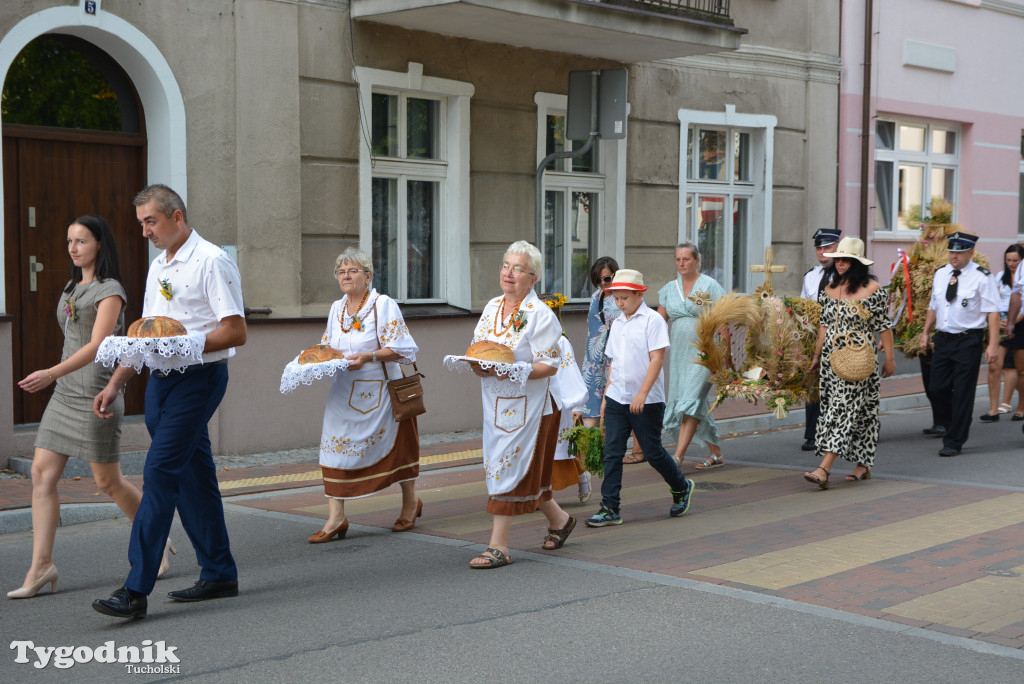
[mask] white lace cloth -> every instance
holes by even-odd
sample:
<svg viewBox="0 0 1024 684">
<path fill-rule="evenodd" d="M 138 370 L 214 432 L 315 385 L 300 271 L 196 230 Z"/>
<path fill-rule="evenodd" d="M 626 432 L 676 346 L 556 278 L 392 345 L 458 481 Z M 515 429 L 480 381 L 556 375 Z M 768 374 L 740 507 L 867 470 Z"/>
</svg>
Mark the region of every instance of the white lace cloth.
<svg viewBox="0 0 1024 684">
<path fill-rule="evenodd" d="M 287 394 L 298 388 L 299 384 L 310 385 L 316 380 L 326 377 L 333 377 L 337 372 L 346 370 L 351 362 L 347 359 L 332 359 L 328 361 L 308 364 L 300 364 L 298 355 L 286 365 L 282 374 L 280 389 L 281 394 Z"/>
<path fill-rule="evenodd" d="M 485 361 L 465 356 L 447 355 L 443 361 L 443 365 L 449 370 L 454 370 L 460 372 L 471 370 L 470 362 L 478 363 L 484 369 L 495 369 L 498 374 L 505 376 L 503 380 L 512 382 L 521 387 L 525 385 L 527 379 L 533 369 L 533 364 L 524 362 L 505 363 Z"/>
<path fill-rule="evenodd" d="M 107 367 L 112 367 L 116 364 L 131 366 L 139 373 L 144 365 L 154 371 L 182 371 L 189 366 L 202 363 L 202 355 L 206 338 L 205 333 L 190 333 L 182 336 L 149 338 L 137 338 L 122 336 L 108 336 L 102 342 L 97 352 L 95 361 Z"/>
</svg>

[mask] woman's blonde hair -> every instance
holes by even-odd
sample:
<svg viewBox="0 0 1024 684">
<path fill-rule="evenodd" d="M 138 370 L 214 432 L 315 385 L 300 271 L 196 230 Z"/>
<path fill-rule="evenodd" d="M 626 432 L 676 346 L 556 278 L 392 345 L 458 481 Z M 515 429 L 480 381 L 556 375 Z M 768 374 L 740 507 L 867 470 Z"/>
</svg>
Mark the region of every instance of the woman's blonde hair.
<svg viewBox="0 0 1024 684">
<path fill-rule="evenodd" d="M 369 256 L 364 252 L 358 249 L 349 247 L 345 249 L 337 258 L 335 264 L 335 273 L 341 265 L 348 263 L 356 263 L 366 271 L 371 280 L 373 276 L 373 263 Z"/>
<path fill-rule="evenodd" d="M 528 257 L 531 263 L 531 274 L 539 277 L 543 268 L 543 258 L 538 248 L 534 245 L 526 241 L 521 240 L 512 243 L 506 250 L 503 257 L 503 260 L 510 255 L 524 255 Z"/>
</svg>

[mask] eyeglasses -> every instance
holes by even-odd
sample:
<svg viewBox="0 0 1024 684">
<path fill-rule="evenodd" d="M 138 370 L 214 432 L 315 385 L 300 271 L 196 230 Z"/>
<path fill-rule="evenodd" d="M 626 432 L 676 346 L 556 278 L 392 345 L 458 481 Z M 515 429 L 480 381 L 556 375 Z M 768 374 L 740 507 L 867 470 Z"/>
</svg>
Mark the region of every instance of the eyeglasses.
<svg viewBox="0 0 1024 684">
<path fill-rule="evenodd" d="M 517 265 L 513 266 L 506 263 L 504 263 L 501 268 L 501 272 L 503 273 L 511 271 L 511 272 L 515 277 L 519 277 L 526 273 L 528 273 L 531 275 L 535 275 L 531 272 L 528 272 L 522 267 Z"/>
<path fill-rule="evenodd" d="M 356 277 L 359 273 L 364 273 L 367 271 L 364 269 L 357 269 L 354 268 L 350 269 L 335 269 L 335 275 L 338 276 L 345 274 L 351 277 Z"/>
<path fill-rule="evenodd" d="M 610 275 L 605 276 L 601 277 L 601 282 L 607 284 L 613 282 L 614 278 L 614 276 Z"/>
</svg>

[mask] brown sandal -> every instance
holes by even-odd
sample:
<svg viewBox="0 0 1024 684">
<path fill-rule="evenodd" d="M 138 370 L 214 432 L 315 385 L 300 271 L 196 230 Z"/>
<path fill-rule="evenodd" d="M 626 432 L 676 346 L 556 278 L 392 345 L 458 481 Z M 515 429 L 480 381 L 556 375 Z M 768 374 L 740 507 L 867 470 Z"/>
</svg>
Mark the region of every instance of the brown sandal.
<svg viewBox="0 0 1024 684">
<path fill-rule="evenodd" d="M 854 472 L 849 474 L 845 477 L 846 481 L 850 482 L 854 482 L 871 479 L 871 469 L 866 467 L 861 464 L 858 464 L 857 467 L 865 468 L 865 472 L 864 472 L 859 476 Z"/>
<path fill-rule="evenodd" d="M 804 479 L 809 482 L 817 485 L 820 489 L 827 490 L 830 486 L 828 479 L 829 475 L 829 471 L 823 467 L 819 466 L 817 468 L 804 474 Z M 816 470 L 822 470 L 826 475 L 824 481 L 813 474 Z"/>
<path fill-rule="evenodd" d="M 563 528 L 558 530 L 548 528 L 548 534 L 541 545 L 543 550 L 556 550 L 562 547 L 568 537 L 576 526 L 577 520 L 571 515 Z"/>
<path fill-rule="evenodd" d="M 494 548 L 488 548 L 481 554 L 472 560 L 482 559 L 487 561 L 488 565 L 470 563 L 470 568 L 475 569 L 491 569 L 501 567 L 512 564 L 512 559 L 498 549 Z M 484 555 L 485 554 L 490 554 L 490 556 Z"/>
</svg>

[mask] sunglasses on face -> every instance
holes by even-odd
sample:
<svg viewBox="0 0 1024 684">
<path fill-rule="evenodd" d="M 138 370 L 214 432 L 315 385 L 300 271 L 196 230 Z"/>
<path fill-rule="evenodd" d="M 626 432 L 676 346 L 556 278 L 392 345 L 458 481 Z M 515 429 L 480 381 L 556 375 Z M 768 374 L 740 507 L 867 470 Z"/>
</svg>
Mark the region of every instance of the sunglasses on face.
<svg viewBox="0 0 1024 684">
<path fill-rule="evenodd" d="M 609 284 L 613 281 L 614 277 L 610 275 L 606 276 L 604 276 L 600 279 L 602 283 Z"/>
</svg>

